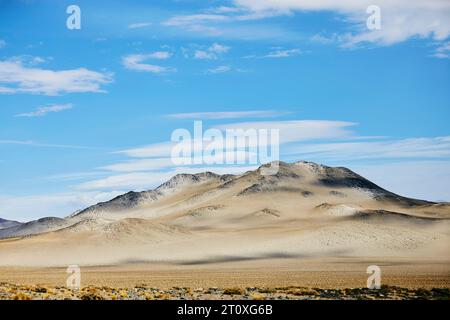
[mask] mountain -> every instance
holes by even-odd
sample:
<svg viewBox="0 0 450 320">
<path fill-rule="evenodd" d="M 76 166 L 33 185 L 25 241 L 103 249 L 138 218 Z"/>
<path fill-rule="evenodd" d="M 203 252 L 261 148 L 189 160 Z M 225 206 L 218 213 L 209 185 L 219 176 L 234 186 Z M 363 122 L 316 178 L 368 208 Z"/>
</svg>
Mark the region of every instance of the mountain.
<svg viewBox="0 0 450 320">
<path fill-rule="evenodd" d="M 449 251 L 450 204 L 407 198 L 386 190 L 347 168 L 326 166 L 302 161 L 293 163 L 279 162 L 279 171 L 274 175 L 263 175 L 268 165 L 239 175 L 219 175 L 209 172 L 194 174 L 179 174 L 155 189 L 142 192 L 130 192 L 80 211 L 64 219 L 46 218 L 0 231 L 0 239 L 23 237 L 13 242 L 0 242 L 0 261 L 11 264 L 18 263 L 25 265 L 63 265 L 77 259 L 80 263 L 97 264 L 121 263 L 129 261 L 170 261 L 174 263 L 212 263 L 216 261 L 233 261 L 243 259 L 269 259 L 273 257 L 296 257 L 346 255 L 359 257 L 380 255 L 434 257 Z"/>
<path fill-rule="evenodd" d="M 100 203 L 76 213 L 73 217 L 102 212 L 118 212 L 136 208 L 147 205 L 163 198 L 167 195 L 183 188 L 202 183 L 224 183 L 218 188 L 225 188 L 233 183 L 237 183 L 244 180 L 250 181 L 252 178 L 254 183 L 237 194 L 239 196 L 262 192 L 285 191 L 299 191 L 303 182 L 303 186 L 312 182 L 316 185 L 332 188 L 349 188 L 371 192 L 374 199 L 397 202 L 407 206 L 412 206 L 432 204 L 431 202 L 403 197 L 390 192 L 380 187 L 350 170 L 342 167 L 333 168 L 309 162 L 298 162 L 291 165 L 280 161 L 280 167 L 279 171 L 276 175 L 268 176 L 260 175 L 260 171 L 264 166 L 257 170 L 248 172 L 243 175 L 218 175 L 210 172 L 206 172 L 197 174 L 178 174 L 155 189 L 142 192 L 129 192 L 123 195 L 118 196 L 110 201 Z M 290 190 L 288 186 L 282 186 L 284 180 L 289 183 L 289 179 L 294 180 L 292 182 L 298 182 L 298 186 L 294 187 Z M 309 180 L 316 180 L 314 181 L 309 181 L 305 184 L 301 177 L 315 176 Z"/>
<path fill-rule="evenodd" d="M 21 223 L 16 221 L 8 220 L 0 218 L 0 229 L 4 229 L 20 225 Z"/>
<path fill-rule="evenodd" d="M 192 184 L 204 182 L 221 177 L 219 175 L 209 172 L 194 174 L 179 174 L 175 176 L 155 189 L 142 192 L 129 192 L 123 195 L 118 196 L 111 200 L 106 202 L 102 202 L 80 211 L 70 217 L 80 217 L 94 214 L 101 212 L 114 212 L 128 210 L 134 208 L 156 201 L 173 192 L 183 187 L 183 186 L 188 187 Z"/>
<path fill-rule="evenodd" d="M 21 237 L 47 232 L 58 229 L 66 225 L 65 219 L 54 217 L 47 217 L 36 220 L 24 223 L 19 223 L 13 224 L 6 228 L 0 229 L 0 237 L 4 238 L 17 237 Z"/>
</svg>

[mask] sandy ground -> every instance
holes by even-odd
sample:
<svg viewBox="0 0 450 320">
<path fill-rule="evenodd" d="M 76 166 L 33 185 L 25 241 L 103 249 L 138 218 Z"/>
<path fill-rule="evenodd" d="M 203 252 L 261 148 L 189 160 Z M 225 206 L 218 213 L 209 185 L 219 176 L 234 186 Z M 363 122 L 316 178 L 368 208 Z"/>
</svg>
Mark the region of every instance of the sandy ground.
<svg viewBox="0 0 450 320">
<path fill-rule="evenodd" d="M 132 264 L 116 266 L 80 266 L 82 286 L 97 286 L 124 287 L 145 286 L 163 289 L 167 289 L 175 287 L 208 288 L 215 287 L 221 288 L 236 287 L 267 287 L 271 288 L 292 286 L 322 288 L 365 288 L 368 276 L 366 272 L 367 266 L 374 264 L 378 265 L 382 271 L 381 281 L 382 285 L 397 286 L 407 288 L 450 288 L 450 263 L 444 260 L 412 262 L 401 258 L 387 260 L 382 258 L 366 260 L 347 258 L 328 258 L 317 260 L 304 260 L 292 259 L 251 261 L 232 263 L 222 263 L 207 265 L 191 265 L 187 266 L 160 264 Z M 0 267 L 0 282 L 17 284 L 36 285 L 65 286 L 67 276 L 65 268 L 44 268 Z"/>
</svg>

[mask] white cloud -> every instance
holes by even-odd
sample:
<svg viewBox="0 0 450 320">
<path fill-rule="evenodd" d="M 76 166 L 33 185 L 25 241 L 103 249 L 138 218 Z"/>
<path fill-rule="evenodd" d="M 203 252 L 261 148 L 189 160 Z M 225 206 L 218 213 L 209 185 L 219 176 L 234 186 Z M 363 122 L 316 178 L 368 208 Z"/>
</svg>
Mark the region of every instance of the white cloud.
<svg viewBox="0 0 450 320">
<path fill-rule="evenodd" d="M 32 141 L 28 140 L 0 140 L 0 144 L 9 144 L 26 145 L 32 145 L 33 143 Z"/>
<path fill-rule="evenodd" d="M 273 58 L 287 58 L 299 55 L 302 53 L 300 49 L 296 48 L 290 49 L 279 48 L 275 48 L 267 54 L 261 55 L 252 54 L 241 57 L 244 59 L 254 59 Z"/>
<path fill-rule="evenodd" d="M 115 175 L 100 179 L 89 181 L 78 185 L 75 187 L 79 190 L 108 190 L 116 188 L 134 190 L 143 190 L 149 188 L 162 181 L 170 178 L 170 174 L 163 172 L 135 172 L 126 174 Z"/>
<path fill-rule="evenodd" d="M 413 138 L 398 140 L 376 141 L 350 142 L 327 143 L 319 144 L 308 144 L 294 145 L 285 150 L 288 154 L 297 156 L 317 159 L 346 161 L 376 159 L 403 158 L 450 158 L 450 137 L 435 137 L 433 138 Z"/>
<path fill-rule="evenodd" d="M 291 120 L 289 121 L 272 121 L 250 122 L 246 122 L 220 125 L 216 127 L 223 130 L 230 129 L 241 129 L 246 130 L 253 129 L 257 130 L 264 129 L 270 130 L 275 129 L 279 130 L 280 136 L 280 143 L 287 143 L 305 141 L 328 139 L 350 138 L 353 137 L 353 133 L 348 128 L 356 125 L 355 123 L 339 121 L 313 120 Z"/>
<path fill-rule="evenodd" d="M 294 33 L 289 31 L 284 28 L 273 25 L 253 25 L 244 22 L 252 20 L 256 20 L 274 16 L 273 12 L 253 12 L 241 7 L 221 7 L 204 10 L 201 14 L 183 15 L 175 16 L 161 23 L 166 26 L 178 28 L 181 33 L 191 32 L 204 37 L 208 37 L 246 40 L 269 39 L 282 39 L 297 40 L 301 39 Z"/>
<path fill-rule="evenodd" d="M 208 50 L 211 52 L 218 53 L 218 54 L 227 53 L 230 49 L 230 47 L 228 46 L 223 45 L 216 43 L 214 43 L 214 44 L 210 46 Z"/>
<path fill-rule="evenodd" d="M 105 92 L 101 88 L 102 85 L 112 82 L 112 75 L 107 73 L 102 73 L 89 70 L 84 68 L 56 71 L 51 70 L 24 66 L 22 62 L 18 60 L 7 60 L 5 61 L 0 61 L 0 93 L 5 93 L 9 94 L 16 93 L 25 93 L 49 95 L 56 95 L 66 93 L 97 92 Z"/>
<path fill-rule="evenodd" d="M 405 0 L 380 0 L 375 3 L 371 0 L 351 0 L 347 1 L 335 0 L 318 0 L 314 1 L 306 0 L 233 0 L 238 7 L 243 7 L 254 12 L 271 12 L 275 14 L 287 14 L 296 11 L 334 11 L 347 17 L 347 21 L 357 27 L 358 31 L 353 34 L 349 34 L 346 40 L 348 46 L 364 42 L 371 42 L 386 45 L 404 41 L 413 37 L 429 37 L 440 41 L 450 36 L 450 2 L 445 0 L 417 0 L 413 1 Z M 380 30 L 371 31 L 366 28 L 366 21 L 369 15 L 365 12 L 368 6 L 375 4 L 381 8 L 381 20 L 382 26 Z"/>
<path fill-rule="evenodd" d="M 205 13 L 188 15 L 181 15 L 175 16 L 163 22 L 163 25 L 168 26 L 173 26 L 182 27 L 192 31 L 207 31 L 207 25 L 214 23 L 216 24 L 230 22 L 256 20 L 275 16 L 278 14 L 267 10 L 265 11 L 254 11 L 246 9 L 242 7 L 221 7 L 210 9 L 205 11 Z"/>
<path fill-rule="evenodd" d="M 211 119 L 217 119 L 256 118 L 274 117 L 287 114 L 286 113 L 280 112 L 273 110 L 254 110 L 252 111 L 236 111 L 214 112 L 203 112 L 183 113 L 171 114 L 167 115 L 168 118 L 177 119 L 200 119 L 204 120 Z"/>
<path fill-rule="evenodd" d="M 42 107 L 37 108 L 37 110 L 32 112 L 26 113 L 17 114 L 16 117 L 39 117 L 44 116 L 49 113 L 54 113 L 59 112 L 73 108 L 72 104 L 63 104 L 59 105 L 55 104 L 56 105 L 53 105 Z"/>
<path fill-rule="evenodd" d="M 91 181 L 83 183 L 77 186 L 77 189 L 82 190 L 108 190 L 116 188 L 131 190 L 147 190 L 157 186 L 168 180 L 175 175 L 181 173 L 189 173 L 194 174 L 208 171 L 220 174 L 236 174 L 243 173 L 249 170 L 253 170 L 258 166 L 229 166 L 213 167 L 207 166 L 209 167 L 188 167 L 174 168 L 169 171 L 136 172 L 111 176 L 106 178 Z"/>
<path fill-rule="evenodd" d="M 0 39 L 0 49 L 6 46 L 6 42 L 4 40 Z"/>
<path fill-rule="evenodd" d="M 430 38 L 440 41 L 447 39 L 450 35 L 450 0 L 379 0 L 375 3 L 371 0 L 282 0 L 233 0 L 234 6 L 220 7 L 207 10 L 200 14 L 196 14 L 172 17 L 163 24 L 170 26 L 174 26 L 206 35 L 238 36 L 243 37 L 245 32 L 236 32 L 234 28 L 229 28 L 230 24 L 241 21 L 259 20 L 284 15 L 292 15 L 296 12 L 333 12 L 339 15 L 342 21 L 346 22 L 350 27 L 351 32 L 341 34 L 327 40 L 338 40 L 344 46 L 355 46 L 365 42 L 386 45 L 402 42 L 415 37 L 424 38 Z M 370 5 L 378 5 L 381 9 L 381 30 L 369 30 L 366 25 L 369 15 L 366 11 Z M 255 39 L 260 36 L 253 31 L 249 31 Z M 265 32 L 267 36 L 273 36 L 277 37 L 276 33 Z M 326 40 L 323 35 L 314 40 Z M 243 31 L 247 26 L 240 25 Z M 269 31 L 266 25 L 264 31 Z M 285 28 L 284 33 L 289 33 Z"/>
<path fill-rule="evenodd" d="M 35 142 L 31 140 L 7 140 L 3 139 L 5 140 L 0 140 L 0 145 L 2 144 L 11 145 L 15 145 L 30 146 L 37 147 L 58 148 L 79 149 L 92 149 L 91 147 L 81 146 L 72 145 L 52 144 L 47 143 Z"/>
<path fill-rule="evenodd" d="M 450 41 L 448 42 L 446 42 L 440 45 L 435 49 L 433 54 L 431 55 L 434 57 L 444 59 L 450 58 Z"/>
<path fill-rule="evenodd" d="M 217 59 L 217 55 L 211 52 L 206 51 L 202 50 L 196 50 L 194 53 L 194 57 L 195 59 L 206 60 L 212 60 Z"/>
<path fill-rule="evenodd" d="M 226 16 L 218 14 L 196 14 L 194 15 L 176 16 L 169 19 L 164 22 L 163 21 L 163 25 L 168 26 L 181 26 L 196 25 L 200 23 L 211 21 L 217 22 L 218 21 L 225 21 L 230 19 Z"/>
<path fill-rule="evenodd" d="M 68 173 L 58 174 L 47 176 L 43 178 L 44 180 L 57 181 L 72 181 L 81 180 L 86 178 L 90 178 L 94 176 L 100 176 L 105 175 L 105 172 L 98 171 L 94 171 L 92 172 L 76 172 Z"/>
<path fill-rule="evenodd" d="M 176 144 L 172 142 L 160 142 L 162 143 L 157 143 L 145 146 L 129 149 L 118 151 L 114 153 L 126 155 L 130 157 L 140 158 L 153 157 L 168 157 L 171 153 L 173 146 Z"/>
<path fill-rule="evenodd" d="M 243 9 L 237 7 L 223 6 L 219 6 L 221 7 L 212 8 L 206 11 L 219 14 L 226 13 L 234 13 L 239 12 Z"/>
<path fill-rule="evenodd" d="M 230 49 L 230 47 L 216 43 L 215 43 L 205 50 L 195 50 L 194 54 L 194 58 L 197 59 L 213 60 L 217 59 L 219 55 L 227 53 Z"/>
<path fill-rule="evenodd" d="M 19 56 L 14 56 L 8 59 L 8 61 L 19 63 L 26 66 L 32 66 L 40 64 L 47 62 L 47 60 L 51 60 L 54 58 L 50 57 L 44 58 L 39 56 L 25 55 L 17 55 Z"/>
<path fill-rule="evenodd" d="M 154 53 L 144 54 L 133 54 L 122 57 L 122 62 L 125 67 L 130 70 L 145 72 L 157 73 L 161 73 L 174 72 L 177 70 L 173 68 L 143 63 L 146 60 L 151 59 L 164 60 L 169 58 L 173 55 L 169 52 L 165 51 L 159 51 Z"/>
<path fill-rule="evenodd" d="M 300 54 L 301 53 L 300 49 L 280 49 L 271 52 L 264 57 L 271 58 L 285 58 L 295 56 Z"/>
<path fill-rule="evenodd" d="M 159 171 L 163 169 L 172 169 L 177 167 L 169 156 L 164 158 L 156 158 L 132 160 L 122 162 L 99 168 L 100 169 L 116 172 L 126 172 Z M 202 163 L 209 163 L 224 164 L 227 157 L 241 159 L 249 159 L 253 157 L 256 159 L 257 155 L 256 153 L 245 150 L 231 151 L 223 150 L 218 152 L 214 155 L 204 155 L 202 158 Z M 191 157 L 180 157 L 178 160 L 183 164 L 183 168 L 187 170 L 195 169 L 198 165 L 194 164 Z M 194 150 L 202 151 L 199 144 L 194 145 Z M 179 170 L 183 171 L 180 167 Z"/>
<path fill-rule="evenodd" d="M 341 42 L 343 40 L 341 35 L 340 37 L 340 35 L 336 33 L 332 33 L 331 35 L 326 35 L 323 33 L 319 33 L 314 35 L 309 39 L 313 42 L 319 43 L 322 44 L 328 44 Z"/>
<path fill-rule="evenodd" d="M 209 69 L 205 72 L 208 74 L 217 74 L 224 73 L 228 72 L 232 70 L 230 66 L 218 66 L 218 67 L 210 69 Z"/>
<path fill-rule="evenodd" d="M 253 129 L 257 130 L 262 129 L 278 129 L 280 132 L 280 143 L 300 142 L 310 140 L 349 138 L 354 136 L 348 128 L 355 125 L 355 123 L 338 121 L 306 120 L 293 120 L 291 121 L 261 121 L 226 124 L 212 127 L 224 131 L 227 129 L 241 129 L 246 130 Z M 177 143 L 169 141 L 136 148 L 129 149 L 116 152 L 116 153 L 125 155 L 136 158 L 162 158 L 170 156 L 172 149 Z M 237 112 L 201 113 L 196 113 L 176 114 L 171 116 L 183 119 L 196 119 L 192 117 L 204 117 L 204 119 L 230 119 L 239 115 L 240 118 L 247 117 L 256 117 L 265 115 L 257 111 L 251 111 L 245 115 Z M 194 149 L 196 143 L 194 140 Z"/>
<path fill-rule="evenodd" d="M 144 28 L 152 25 L 152 23 L 150 22 L 143 22 L 139 23 L 135 23 L 128 25 L 128 28 L 131 29 L 135 29 Z"/>
<path fill-rule="evenodd" d="M 172 53 L 167 51 L 158 51 L 145 55 L 146 59 L 155 59 L 164 60 L 169 59 L 172 55 Z"/>
<path fill-rule="evenodd" d="M 100 169 L 111 171 L 126 172 L 149 171 L 153 171 L 158 170 L 164 168 L 173 167 L 173 162 L 172 164 L 171 158 L 153 158 L 151 159 L 143 159 L 123 162 L 102 167 Z"/>
</svg>

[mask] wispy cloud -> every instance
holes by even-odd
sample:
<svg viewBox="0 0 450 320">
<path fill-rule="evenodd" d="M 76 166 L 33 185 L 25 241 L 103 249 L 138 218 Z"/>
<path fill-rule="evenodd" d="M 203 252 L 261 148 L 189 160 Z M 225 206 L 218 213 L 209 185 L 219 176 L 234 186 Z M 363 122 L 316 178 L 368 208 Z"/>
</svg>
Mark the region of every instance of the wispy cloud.
<svg viewBox="0 0 450 320">
<path fill-rule="evenodd" d="M 124 189 L 133 190 L 146 190 L 155 187 L 179 173 L 189 173 L 193 174 L 208 171 L 220 174 L 238 174 L 243 173 L 249 170 L 253 170 L 258 166 L 209 166 L 207 167 L 177 167 L 165 171 L 137 172 L 115 175 L 104 178 L 86 182 L 75 186 L 79 190 L 89 191 L 98 190 Z"/>
<path fill-rule="evenodd" d="M 295 12 L 332 11 L 345 16 L 348 23 L 354 25 L 357 31 L 352 34 L 348 34 L 345 41 L 349 46 L 363 42 L 370 42 L 385 45 L 401 42 L 414 37 L 428 37 L 438 40 L 442 40 L 450 36 L 450 2 L 438 0 L 421 0 L 411 1 L 401 0 L 397 1 L 381 0 L 376 3 L 381 9 L 382 26 L 380 30 L 367 30 L 366 21 L 369 16 L 366 11 L 369 6 L 375 4 L 370 0 L 349 1 L 331 0 L 320 0 L 314 1 L 292 0 L 279 1 L 267 0 L 233 0 L 236 6 L 245 8 L 253 13 L 264 13 L 271 12 L 276 15 L 289 14 Z"/>
<path fill-rule="evenodd" d="M 301 53 L 300 49 L 294 48 L 296 49 L 279 49 L 271 52 L 264 57 L 268 58 L 286 58 L 298 55 Z"/>
<path fill-rule="evenodd" d="M 432 55 L 433 57 L 437 58 L 446 59 L 450 58 L 450 41 L 448 42 L 443 43 L 437 47 Z"/>
<path fill-rule="evenodd" d="M 54 105 L 47 106 L 43 107 L 40 107 L 36 110 L 32 112 L 17 114 L 16 117 L 41 117 L 46 115 L 49 113 L 55 113 L 74 108 L 72 104 L 56 104 Z"/>
<path fill-rule="evenodd" d="M 322 33 L 319 33 L 314 35 L 309 39 L 313 42 L 324 44 L 338 43 L 342 41 L 342 37 L 336 33 L 332 33 L 331 35 L 326 35 Z"/>
<path fill-rule="evenodd" d="M 183 113 L 171 114 L 167 115 L 168 118 L 177 119 L 199 119 L 203 120 L 214 119 L 232 119 L 255 118 L 266 118 L 279 116 L 287 114 L 286 113 L 274 110 L 253 110 L 251 111 L 237 111 L 215 112 L 201 112 Z"/>
<path fill-rule="evenodd" d="M 274 58 L 287 58 L 299 55 L 302 53 L 300 49 L 296 48 L 291 49 L 277 48 L 265 54 L 260 55 L 254 54 L 247 55 L 242 57 L 245 59 L 255 59 Z"/>
<path fill-rule="evenodd" d="M 230 47 L 216 43 L 215 43 L 205 50 L 195 50 L 194 54 L 194 58 L 197 59 L 213 60 L 218 59 L 219 54 L 223 54 L 227 53 L 230 49 Z"/>
<path fill-rule="evenodd" d="M 169 157 L 172 149 L 175 144 L 172 142 L 159 142 L 161 143 L 156 143 L 144 146 L 127 149 L 114 152 L 116 154 L 120 154 L 135 158 L 141 158 L 164 157 Z"/>
<path fill-rule="evenodd" d="M 0 40 L 0 49 L 6 46 L 6 41 L 5 41 L 1 39 Z"/>
<path fill-rule="evenodd" d="M 349 128 L 357 124 L 354 123 L 339 121 L 313 120 L 294 120 L 290 121 L 259 121 L 232 123 L 211 127 L 225 132 L 228 129 L 240 129 L 244 130 L 255 129 L 253 130 L 265 129 L 269 130 L 276 129 L 280 131 L 280 143 L 284 144 L 293 142 L 310 141 L 328 139 L 342 139 L 356 137 Z M 197 119 L 201 120 L 212 119 L 255 118 L 260 117 L 267 117 L 281 115 L 276 111 L 249 111 L 247 112 L 217 112 L 174 114 L 168 116 L 177 119 Z M 172 149 L 176 143 L 169 141 L 123 150 L 116 152 L 133 158 L 165 158 L 170 157 Z M 193 150 L 202 145 L 197 141 L 193 141 Z"/>
<path fill-rule="evenodd" d="M 193 14 L 175 16 L 162 23 L 167 26 L 177 27 L 206 36 L 241 37 L 257 39 L 262 36 L 253 30 L 247 30 L 249 26 L 248 21 L 268 19 L 279 16 L 308 12 L 332 12 L 339 16 L 350 28 L 345 28 L 351 32 L 342 32 L 331 37 L 317 36 L 313 40 L 327 43 L 336 41 L 343 47 L 355 47 L 365 43 L 371 43 L 379 45 L 390 45 L 408 40 L 416 37 L 432 39 L 436 41 L 445 41 L 450 35 L 450 2 L 441 0 L 418 0 L 414 1 L 400 0 L 380 0 L 375 3 L 371 0 L 346 1 L 336 0 L 319 0 L 315 1 L 301 0 L 285 0 L 281 1 L 267 0 L 234 0 L 227 6 L 207 9 Z M 367 10 L 370 5 L 377 5 L 381 10 L 381 30 L 369 30 L 366 24 L 369 14 Z M 270 24 L 258 25 L 259 30 L 264 29 L 264 37 L 280 38 L 280 32 L 270 32 Z M 284 28 L 282 32 L 283 36 L 294 36 L 298 38 L 298 34 L 291 35 L 291 30 Z M 240 31 L 236 32 L 235 24 L 239 24 Z M 437 53 L 437 57 L 445 57 L 444 54 Z"/>
<path fill-rule="evenodd" d="M 221 14 L 195 14 L 193 15 L 189 15 L 175 16 L 163 22 L 163 25 L 168 26 L 194 26 L 200 23 L 211 22 L 226 21 L 230 18 Z"/>
<path fill-rule="evenodd" d="M 144 28 L 152 25 L 152 23 L 150 22 L 142 22 L 138 23 L 133 23 L 129 25 L 128 26 L 129 29 L 135 29 Z"/>
<path fill-rule="evenodd" d="M 162 25 L 168 27 L 177 28 L 181 33 L 190 32 L 202 37 L 207 37 L 246 40 L 275 39 L 299 39 L 298 35 L 284 28 L 271 25 L 251 24 L 248 22 L 274 16 L 274 12 L 255 12 L 242 7 L 220 7 L 203 10 L 196 14 L 180 15 L 174 16 L 163 22 Z"/>
<path fill-rule="evenodd" d="M 124 172 L 152 171 L 170 167 L 174 166 L 170 157 L 166 157 L 164 158 L 158 158 L 144 159 L 134 160 L 123 162 L 101 167 L 99 169 L 111 171 Z"/>
<path fill-rule="evenodd" d="M 125 67 L 130 70 L 137 71 L 155 73 L 160 73 L 175 72 L 176 70 L 175 68 L 156 65 L 145 63 L 142 62 L 150 59 L 163 60 L 169 59 L 172 55 L 172 53 L 165 51 L 158 51 L 153 53 L 145 54 L 133 54 L 122 57 L 122 62 Z"/>
<path fill-rule="evenodd" d="M 152 59 L 165 60 L 170 58 L 171 56 L 172 58 L 172 53 L 168 51 L 158 51 L 148 54 L 145 55 L 145 59 Z"/>
<path fill-rule="evenodd" d="M 210 60 L 217 59 L 217 56 L 213 53 L 207 51 L 201 50 L 196 50 L 194 53 L 194 57 L 195 59 L 206 60 Z"/>
<path fill-rule="evenodd" d="M 408 158 L 410 159 L 415 158 L 450 158 L 450 137 L 436 137 L 432 138 L 413 138 L 398 140 L 372 141 L 313 144 L 303 144 L 293 145 L 285 151 L 289 154 L 304 157 L 313 157 L 317 159 L 340 160 L 352 161 L 353 160 Z"/>
<path fill-rule="evenodd" d="M 18 93 L 24 93 L 48 95 L 57 95 L 67 93 L 98 92 L 105 92 L 101 86 L 112 82 L 112 74 L 93 71 L 85 68 L 55 71 L 46 69 L 29 67 L 25 66 L 20 60 L 8 60 L 4 61 L 0 61 L 0 93 L 5 93 L 9 94 Z"/>
<path fill-rule="evenodd" d="M 24 54 L 25 55 L 19 55 L 11 57 L 7 60 L 10 61 L 17 62 L 22 64 L 23 65 L 28 66 L 32 66 L 45 63 L 46 61 L 54 59 L 51 57 L 44 58 L 44 57 L 28 55 Z"/>
<path fill-rule="evenodd" d="M 341 121 L 317 120 L 289 120 L 285 121 L 258 121 L 234 123 L 217 126 L 217 128 L 222 130 L 233 129 L 240 129 L 247 130 L 251 129 L 258 130 L 262 129 L 273 130 L 271 129 L 279 130 L 280 138 L 280 142 L 282 144 L 295 142 L 321 140 L 328 139 L 337 139 L 352 138 L 355 136 L 353 131 L 349 129 L 357 124 L 357 123 Z"/>
<path fill-rule="evenodd" d="M 216 43 L 215 43 L 207 49 L 211 52 L 213 52 L 218 54 L 223 53 L 227 53 L 230 49 L 230 47 L 228 46 L 223 45 Z"/>
<path fill-rule="evenodd" d="M 57 148 L 78 149 L 94 149 L 91 147 L 83 146 L 71 145 L 57 144 L 53 144 L 37 142 L 30 140 L 10 140 L 2 139 L 4 140 L 0 140 L 0 145 L 3 144 L 18 145 L 29 146 L 38 147 Z"/>
<path fill-rule="evenodd" d="M 209 74 L 216 74 L 225 73 L 230 71 L 233 69 L 229 66 L 217 66 L 219 67 L 209 69 L 204 73 Z"/>
</svg>

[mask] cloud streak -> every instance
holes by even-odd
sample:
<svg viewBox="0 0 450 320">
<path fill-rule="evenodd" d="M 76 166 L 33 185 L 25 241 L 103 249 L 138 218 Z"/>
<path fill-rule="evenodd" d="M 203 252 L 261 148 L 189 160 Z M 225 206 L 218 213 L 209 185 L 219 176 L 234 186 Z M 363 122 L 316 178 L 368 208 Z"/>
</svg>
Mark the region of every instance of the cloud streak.
<svg viewBox="0 0 450 320">
<path fill-rule="evenodd" d="M 152 64 L 144 63 L 143 62 L 150 59 L 163 60 L 169 59 L 173 55 L 169 52 L 165 51 L 160 51 L 147 54 L 133 54 L 122 57 L 122 63 L 126 69 L 134 71 L 146 72 L 155 73 L 161 73 L 176 72 L 176 69 L 174 68 L 162 66 Z"/>
<path fill-rule="evenodd" d="M 318 144 L 300 144 L 290 146 L 285 153 L 299 157 L 304 157 L 320 159 L 347 161 L 375 159 L 411 158 L 425 158 L 429 159 L 438 158 L 450 158 L 450 137 L 435 137 L 433 138 L 414 138 L 399 140 L 375 141 L 351 142 L 328 143 Z"/>
<path fill-rule="evenodd" d="M 205 74 L 218 74 L 230 72 L 233 69 L 229 66 L 218 66 L 218 67 L 206 70 Z"/>
<path fill-rule="evenodd" d="M 143 22 L 139 23 L 133 23 L 129 25 L 128 26 L 129 29 L 138 29 L 147 27 L 152 25 L 152 23 L 150 22 Z"/>
<path fill-rule="evenodd" d="M 248 29 L 250 21 L 266 20 L 273 17 L 292 15 L 299 13 L 333 12 L 343 22 L 351 28 L 338 34 L 333 30 L 332 38 L 322 35 L 313 39 L 323 42 L 337 42 L 343 47 L 356 47 L 366 43 L 380 45 L 390 45 L 415 38 L 430 39 L 437 41 L 445 41 L 450 35 L 450 2 L 445 0 L 380 0 L 375 3 L 371 0 L 350 0 L 346 1 L 336 0 L 233 0 L 230 6 L 206 9 L 197 14 L 181 15 L 175 16 L 165 21 L 163 25 L 181 28 L 203 35 L 233 37 L 248 37 L 243 32 L 236 32 L 232 25 L 239 24 L 241 30 Z M 368 30 L 366 23 L 369 16 L 366 9 L 371 5 L 377 5 L 381 10 L 381 30 Z M 269 32 L 271 25 L 265 25 L 265 36 L 278 38 L 277 32 L 273 33 Z M 255 40 L 261 35 L 250 30 L 249 30 Z M 443 58 L 445 54 L 437 53 L 436 57 Z M 284 28 L 283 32 L 286 36 L 290 31 Z"/>
<path fill-rule="evenodd" d="M 440 45 L 435 49 L 433 55 L 432 53 L 432 57 L 443 59 L 447 59 L 450 58 L 450 41 L 448 42 L 446 42 Z"/>
<path fill-rule="evenodd" d="M 254 110 L 252 111 L 237 111 L 215 112 L 201 112 L 183 113 L 171 114 L 167 115 L 168 118 L 175 119 L 196 119 L 200 120 L 219 119 L 228 119 L 251 118 L 257 118 L 274 117 L 283 115 L 287 114 L 285 113 L 274 110 Z"/>
<path fill-rule="evenodd" d="M 244 8 L 255 13 L 266 13 L 271 12 L 275 15 L 289 14 L 296 11 L 308 12 L 333 11 L 346 17 L 347 22 L 356 26 L 358 31 L 352 34 L 348 34 L 346 41 L 348 46 L 364 42 L 370 42 L 384 45 L 388 45 L 404 41 L 414 37 L 424 38 L 428 37 L 438 40 L 443 40 L 450 35 L 450 2 L 442 0 L 417 0 L 413 1 L 403 0 L 380 0 L 375 3 L 370 0 L 352 0 L 348 1 L 332 0 L 319 0 L 315 1 L 303 0 L 234 0 L 235 6 Z M 373 31 L 366 29 L 366 21 L 368 17 L 366 10 L 372 4 L 379 6 L 381 11 L 382 26 L 380 30 Z"/>
<path fill-rule="evenodd" d="M 271 52 L 264 57 L 268 58 L 286 58 L 299 55 L 301 53 L 300 49 L 279 49 L 281 50 L 276 50 Z"/>
<path fill-rule="evenodd" d="M 4 61 L 0 61 L 0 93 L 7 94 L 23 93 L 30 94 L 50 95 L 50 96 L 68 93 L 79 93 L 92 92 L 94 93 L 105 92 L 101 86 L 111 83 L 113 80 L 112 74 L 98 72 L 83 68 L 55 71 L 46 69 L 29 67 L 25 66 L 20 60 L 8 60 Z"/>
<path fill-rule="evenodd" d="M 31 140 L 10 140 L 2 139 L 4 140 L 0 140 L 0 145 L 4 144 L 5 145 L 14 145 L 31 146 L 36 147 L 57 148 L 78 149 L 93 149 L 92 147 L 82 146 L 70 145 L 58 144 L 54 144 L 35 142 Z"/>
<path fill-rule="evenodd" d="M 219 55 L 227 53 L 231 48 L 228 46 L 223 45 L 216 43 L 215 43 L 205 50 L 195 50 L 194 54 L 194 58 L 196 59 L 205 60 L 214 60 L 218 59 Z"/>
<path fill-rule="evenodd" d="M 56 104 L 54 105 L 47 106 L 43 107 L 40 107 L 36 110 L 32 112 L 17 114 L 16 117 L 41 117 L 46 115 L 49 113 L 56 113 L 71 109 L 73 108 L 73 104 Z"/>
<path fill-rule="evenodd" d="M 238 174 L 243 173 L 249 170 L 254 170 L 257 166 L 229 166 L 213 167 L 210 166 L 206 167 L 177 167 L 167 171 L 135 172 L 115 175 L 104 178 L 86 182 L 78 185 L 76 189 L 85 191 L 102 190 L 108 190 L 117 188 L 137 190 L 146 190 L 150 188 L 153 188 L 177 174 L 182 173 L 189 173 L 193 174 L 208 171 L 220 174 Z"/>
</svg>

